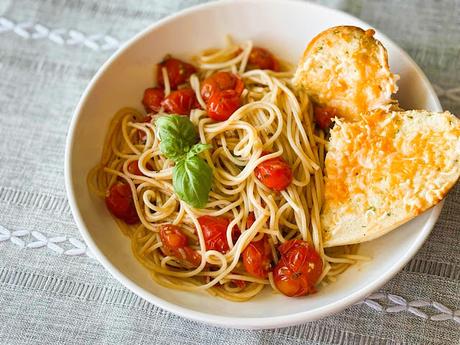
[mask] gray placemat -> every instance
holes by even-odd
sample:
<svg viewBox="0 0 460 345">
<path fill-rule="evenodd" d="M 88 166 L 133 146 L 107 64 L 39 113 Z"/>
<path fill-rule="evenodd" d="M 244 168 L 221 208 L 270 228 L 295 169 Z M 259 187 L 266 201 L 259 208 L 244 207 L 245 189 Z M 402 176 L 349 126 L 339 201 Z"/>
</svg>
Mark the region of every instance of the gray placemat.
<svg viewBox="0 0 460 345">
<path fill-rule="evenodd" d="M 455 188 L 448 197 L 441 216 L 430 238 L 412 261 L 393 279 L 378 292 L 360 304 L 351 307 L 339 314 L 300 326 L 266 331 L 228 330 L 207 326 L 172 315 L 144 301 L 124 288 L 107 273 L 87 251 L 72 218 L 65 194 L 63 168 L 65 137 L 72 113 L 84 88 L 100 66 L 121 43 L 151 23 L 169 14 L 201 2 L 192 0 L 151 1 L 45 0 L 1 0 L 0 6 L 0 344 L 59 343 L 84 344 L 301 344 L 460 344 L 460 229 L 460 187 Z M 326 0 L 317 2 L 349 12 L 361 18 L 385 33 L 408 52 L 422 68 L 435 86 L 444 107 L 460 115 L 460 1 L 392 1 Z"/>
</svg>

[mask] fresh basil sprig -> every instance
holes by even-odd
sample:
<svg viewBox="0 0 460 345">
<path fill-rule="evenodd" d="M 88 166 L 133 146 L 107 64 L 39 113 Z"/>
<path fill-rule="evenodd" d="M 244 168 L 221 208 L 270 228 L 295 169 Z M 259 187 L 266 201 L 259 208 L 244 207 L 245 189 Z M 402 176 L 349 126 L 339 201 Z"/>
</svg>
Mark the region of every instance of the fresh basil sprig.
<svg viewBox="0 0 460 345">
<path fill-rule="evenodd" d="M 197 140 L 197 133 L 193 124 L 187 117 L 174 115 L 173 115 L 159 117 L 156 121 L 157 132 L 160 140 L 160 150 L 163 155 L 174 161 L 180 160 L 190 150 Z"/>
<path fill-rule="evenodd" d="M 160 150 L 162 154 L 176 163 L 173 169 L 173 186 L 175 192 L 181 200 L 196 208 L 203 208 L 207 203 L 212 184 L 212 170 L 205 160 L 197 155 L 213 146 L 200 143 L 196 144 L 198 135 L 194 126 L 188 117 L 176 115 L 161 116 L 157 119 L 155 124 L 160 141 Z"/>
</svg>

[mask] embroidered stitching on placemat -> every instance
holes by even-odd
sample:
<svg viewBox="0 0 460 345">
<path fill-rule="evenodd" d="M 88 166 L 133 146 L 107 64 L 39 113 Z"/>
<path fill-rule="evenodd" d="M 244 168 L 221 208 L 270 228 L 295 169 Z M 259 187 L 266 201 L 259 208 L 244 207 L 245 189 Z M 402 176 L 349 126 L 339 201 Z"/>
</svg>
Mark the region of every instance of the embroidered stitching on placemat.
<svg viewBox="0 0 460 345">
<path fill-rule="evenodd" d="M 72 256 L 86 255 L 92 258 L 93 256 L 88 247 L 81 241 L 73 237 L 61 236 L 48 237 L 42 233 L 37 231 L 19 230 L 11 231 L 0 225 L 0 242 L 9 241 L 19 247 L 28 249 L 41 248 L 45 247 L 58 254 L 62 254 Z"/>
<path fill-rule="evenodd" d="M 0 17 L 0 33 L 11 32 L 25 39 L 32 39 L 36 40 L 41 39 L 47 39 L 59 45 L 71 45 L 84 46 L 96 51 L 103 50 L 115 50 L 119 48 L 121 44 L 117 39 L 109 35 L 99 34 L 88 35 L 80 31 L 71 29 L 60 28 L 52 29 L 42 24 L 27 21 L 18 23 L 4 17 Z"/>
<path fill-rule="evenodd" d="M 424 319 L 429 319 L 435 321 L 439 321 L 452 320 L 460 324 L 460 310 L 454 310 L 447 307 L 442 304 L 435 301 L 421 300 L 408 301 L 404 298 L 400 296 L 383 292 L 378 292 L 372 294 L 356 304 L 365 304 L 373 309 L 377 311 L 382 311 L 390 313 L 408 312 Z M 421 308 L 427 309 L 431 308 L 432 314 L 428 315 L 426 311 L 421 310 Z"/>
<path fill-rule="evenodd" d="M 403 297 L 396 295 L 379 292 L 370 295 L 362 301 L 358 302 L 357 305 L 364 304 L 377 311 L 383 311 L 389 313 L 408 312 L 424 319 L 429 319 L 435 321 L 441 321 L 452 320 L 460 324 L 460 310 L 453 310 L 440 303 L 434 301 L 418 300 L 408 302 Z M 0 225 L 0 242 L 9 241 L 19 247 L 31 249 L 38 248 L 46 248 L 58 254 L 62 254 L 72 256 L 77 256 L 86 255 L 92 258 L 94 257 L 87 246 L 81 241 L 73 237 L 61 236 L 48 237 L 42 233 L 37 231 L 19 230 L 11 231 Z M 430 316 L 419 308 L 433 308 L 435 313 Z M 393 304 L 385 306 L 384 304 Z"/>
</svg>

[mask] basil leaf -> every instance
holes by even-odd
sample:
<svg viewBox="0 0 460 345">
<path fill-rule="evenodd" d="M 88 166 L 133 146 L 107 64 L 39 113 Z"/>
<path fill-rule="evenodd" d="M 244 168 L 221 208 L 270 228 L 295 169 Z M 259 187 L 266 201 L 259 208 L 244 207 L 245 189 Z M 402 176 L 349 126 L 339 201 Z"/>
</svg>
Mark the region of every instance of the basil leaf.
<svg viewBox="0 0 460 345">
<path fill-rule="evenodd" d="M 187 152 L 187 158 L 191 158 L 198 155 L 200 153 L 213 147 L 211 146 L 213 145 L 200 143 L 195 145 Z"/>
<path fill-rule="evenodd" d="M 197 133 L 195 127 L 188 117 L 176 115 L 166 115 L 158 118 L 155 123 L 160 142 L 160 150 L 163 155 L 172 160 L 177 161 L 184 158 L 185 155 L 197 141 Z"/>
<path fill-rule="evenodd" d="M 173 184 L 174 190 L 180 199 L 195 208 L 203 208 L 208 201 L 209 192 L 210 192 L 212 184 L 212 170 L 208 164 L 203 159 L 198 156 L 194 156 L 177 162 L 173 170 Z"/>
</svg>

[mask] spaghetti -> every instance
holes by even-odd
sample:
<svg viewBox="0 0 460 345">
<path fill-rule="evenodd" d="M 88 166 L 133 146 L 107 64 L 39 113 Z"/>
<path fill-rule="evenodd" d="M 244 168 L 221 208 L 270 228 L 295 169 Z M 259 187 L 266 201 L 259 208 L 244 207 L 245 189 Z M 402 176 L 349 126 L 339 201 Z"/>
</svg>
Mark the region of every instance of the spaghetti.
<svg viewBox="0 0 460 345">
<path fill-rule="evenodd" d="M 283 260 L 280 245 L 298 239 L 305 242 L 316 251 L 322 264 L 316 284 L 326 284 L 335 280 L 337 276 L 363 257 L 355 254 L 357 246 L 349 246 L 324 249 L 322 243 L 320 217 L 324 185 L 322 171 L 324 161 L 326 140 L 323 131 L 314 128 L 311 102 L 306 95 L 296 92 L 291 85 L 292 72 L 286 62 L 267 70 L 249 65 L 254 47 L 250 41 L 238 46 L 230 40 L 224 49 L 205 51 L 195 59 L 198 68 L 179 89 L 186 87 L 193 89 L 198 105 L 190 113 L 190 120 L 196 127 L 200 143 L 209 144 L 213 147 L 198 154 L 212 170 L 212 185 L 206 204 L 203 208 L 192 207 L 175 193 L 173 178 L 174 161 L 165 157 L 161 151 L 156 119 L 166 115 L 164 105 L 150 118 L 133 108 L 123 108 L 115 114 L 108 131 L 100 164 L 91 171 L 88 177 L 89 188 L 97 195 L 105 199 L 111 187 L 120 181 L 129 186 L 139 223 L 130 225 L 125 221 L 116 219 L 120 228 L 131 240 L 134 255 L 150 273 L 154 280 L 164 286 L 187 291 L 203 291 L 235 301 L 245 301 L 260 293 L 265 286 L 271 286 L 274 291 L 280 290 L 271 271 L 265 276 L 249 273 L 242 262 L 248 246 L 262 240 L 268 243 L 267 254 L 273 267 Z M 215 121 L 208 116 L 209 104 L 202 94 L 203 81 L 217 72 L 230 72 L 245 83 L 240 95 L 241 105 L 226 121 Z M 269 188 L 256 175 L 257 167 L 281 158 L 289 165 L 292 179 L 287 187 L 279 191 Z M 225 250 L 208 249 L 201 217 L 205 216 L 229 220 L 225 224 Z M 167 224 L 178 226 L 186 239 L 187 245 L 172 253 L 162 241 L 161 229 Z M 165 97 L 171 96 L 175 87 L 166 68 L 160 69 Z M 239 229 L 240 235 L 235 237 L 235 229 Z"/>
</svg>

